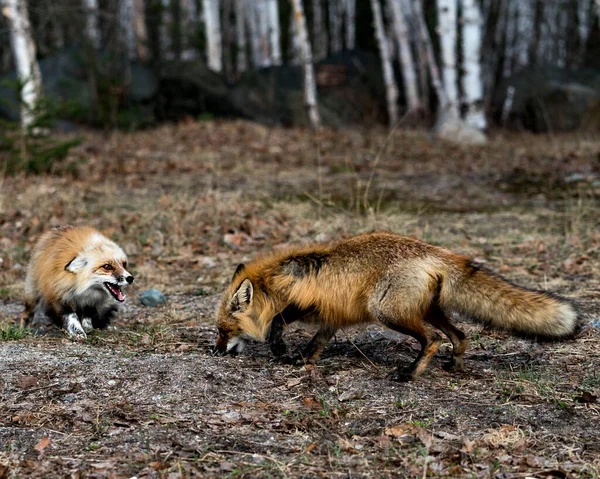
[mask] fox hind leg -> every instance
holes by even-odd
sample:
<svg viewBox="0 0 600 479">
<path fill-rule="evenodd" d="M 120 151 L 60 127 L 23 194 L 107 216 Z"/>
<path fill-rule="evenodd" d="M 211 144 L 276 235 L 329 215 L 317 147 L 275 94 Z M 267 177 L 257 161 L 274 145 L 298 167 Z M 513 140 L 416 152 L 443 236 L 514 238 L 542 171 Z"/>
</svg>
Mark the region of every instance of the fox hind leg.
<svg viewBox="0 0 600 479">
<path fill-rule="evenodd" d="M 453 346 L 453 353 L 449 362 L 444 365 L 444 369 L 451 371 L 459 371 L 463 369 L 463 355 L 467 347 L 468 342 L 464 333 L 453 325 L 441 309 L 435 304 L 426 315 L 425 320 L 435 327 L 443 332 L 450 340 Z"/>
<path fill-rule="evenodd" d="M 20 317 L 19 325 L 22 330 L 30 325 L 35 312 L 35 306 L 28 302 L 25 306 L 25 309 Z"/>
</svg>

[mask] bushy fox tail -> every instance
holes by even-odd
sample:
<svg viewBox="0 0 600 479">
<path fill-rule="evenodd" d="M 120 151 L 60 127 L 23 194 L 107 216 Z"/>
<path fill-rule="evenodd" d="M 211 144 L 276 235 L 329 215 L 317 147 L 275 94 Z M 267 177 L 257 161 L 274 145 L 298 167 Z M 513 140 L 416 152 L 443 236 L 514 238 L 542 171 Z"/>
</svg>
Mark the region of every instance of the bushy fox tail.
<svg viewBox="0 0 600 479">
<path fill-rule="evenodd" d="M 466 260 L 464 264 L 451 269 L 441 282 L 439 294 L 439 306 L 446 312 L 457 312 L 477 322 L 488 324 L 494 327 L 507 330 L 517 335 L 545 339 L 558 339 L 572 336 L 578 328 L 578 314 L 573 304 L 568 300 L 547 292 L 531 290 L 515 285 L 474 262 Z"/>
</svg>

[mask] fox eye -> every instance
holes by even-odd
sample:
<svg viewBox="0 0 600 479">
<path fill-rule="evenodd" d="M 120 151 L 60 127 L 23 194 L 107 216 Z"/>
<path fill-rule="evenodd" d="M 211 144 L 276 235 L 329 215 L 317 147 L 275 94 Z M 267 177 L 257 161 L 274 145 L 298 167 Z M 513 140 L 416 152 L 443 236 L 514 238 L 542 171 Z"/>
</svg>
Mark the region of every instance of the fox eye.
<svg viewBox="0 0 600 479">
<path fill-rule="evenodd" d="M 104 264 L 102 267 L 104 269 L 108 271 L 112 270 L 114 269 L 112 265 L 108 264 Z"/>
<path fill-rule="evenodd" d="M 123 268 L 126 269 L 127 269 L 127 263 L 126 261 L 122 263 Z"/>
</svg>

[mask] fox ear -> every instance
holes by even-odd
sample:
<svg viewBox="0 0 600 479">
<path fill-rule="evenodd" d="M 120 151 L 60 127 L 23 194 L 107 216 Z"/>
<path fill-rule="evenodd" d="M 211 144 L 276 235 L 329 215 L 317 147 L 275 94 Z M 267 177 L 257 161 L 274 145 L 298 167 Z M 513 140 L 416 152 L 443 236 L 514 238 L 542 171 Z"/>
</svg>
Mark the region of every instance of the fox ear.
<svg viewBox="0 0 600 479">
<path fill-rule="evenodd" d="M 232 280 L 236 277 L 238 273 L 242 271 L 244 269 L 245 265 L 244 263 L 239 263 L 232 277 Z"/>
<path fill-rule="evenodd" d="M 232 311 L 242 311 L 248 307 L 252 301 L 253 295 L 253 286 L 250 280 L 246 278 L 240 285 L 239 287 L 232 297 L 230 304 Z"/>
<path fill-rule="evenodd" d="M 76 256 L 66 265 L 65 265 L 64 269 L 72 273 L 76 273 L 78 272 L 87 265 L 87 261 L 83 258 Z"/>
</svg>

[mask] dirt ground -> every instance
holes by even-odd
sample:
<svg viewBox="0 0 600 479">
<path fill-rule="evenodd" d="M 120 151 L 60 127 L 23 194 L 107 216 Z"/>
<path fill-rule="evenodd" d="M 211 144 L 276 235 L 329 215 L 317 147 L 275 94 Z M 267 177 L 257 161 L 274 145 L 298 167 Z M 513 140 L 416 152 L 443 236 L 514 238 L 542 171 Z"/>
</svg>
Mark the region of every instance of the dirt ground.
<svg viewBox="0 0 600 479">
<path fill-rule="evenodd" d="M 0 478 L 35 477 L 387 477 L 600 478 L 600 354 L 596 343 L 600 334 L 598 261 L 600 253 L 600 141 L 585 135 L 553 136 L 493 133 L 489 147 L 465 148 L 434 142 L 420 131 L 326 130 L 317 135 L 305 130 L 270 129 L 245 122 L 187 122 L 133 134 L 84 132 L 85 140 L 50 175 L 5 177 L 0 188 Z M 375 326 L 339 332 L 313 369 L 277 363 L 265 344 L 251 344 L 241 356 L 218 358 L 208 352 L 215 340 L 214 314 L 220 294 L 238 263 L 276 247 L 346 237 L 356 233 L 384 229 L 414 236 L 471 256 L 519 285 L 553 291 L 575 299 L 585 327 L 576 340 L 540 344 L 459 321 L 470 340 L 463 373 L 446 373 L 441 367 L 451 347 L 447 341 L 422 377 L 411 383 L 395 383 L 386 378 L 397 364 L 411 362 L 419 348 L 414 340 Z M 21 310 L 25 268 L 33 243 L 46 228 L 65 224 L 92 224 L 124 246 L 136 279 L 114 329 L 96 332 L 79 343 L 41 321 L 24 333 L 13 326 Z M 310 339 L 310 326 L 294 326 L 284 335 L 289 348 L 299 348 Z M 165 292 L 167 303 L 154 309 L 140 305 L 139 295 L 149 287 Z"/>
</svg>

